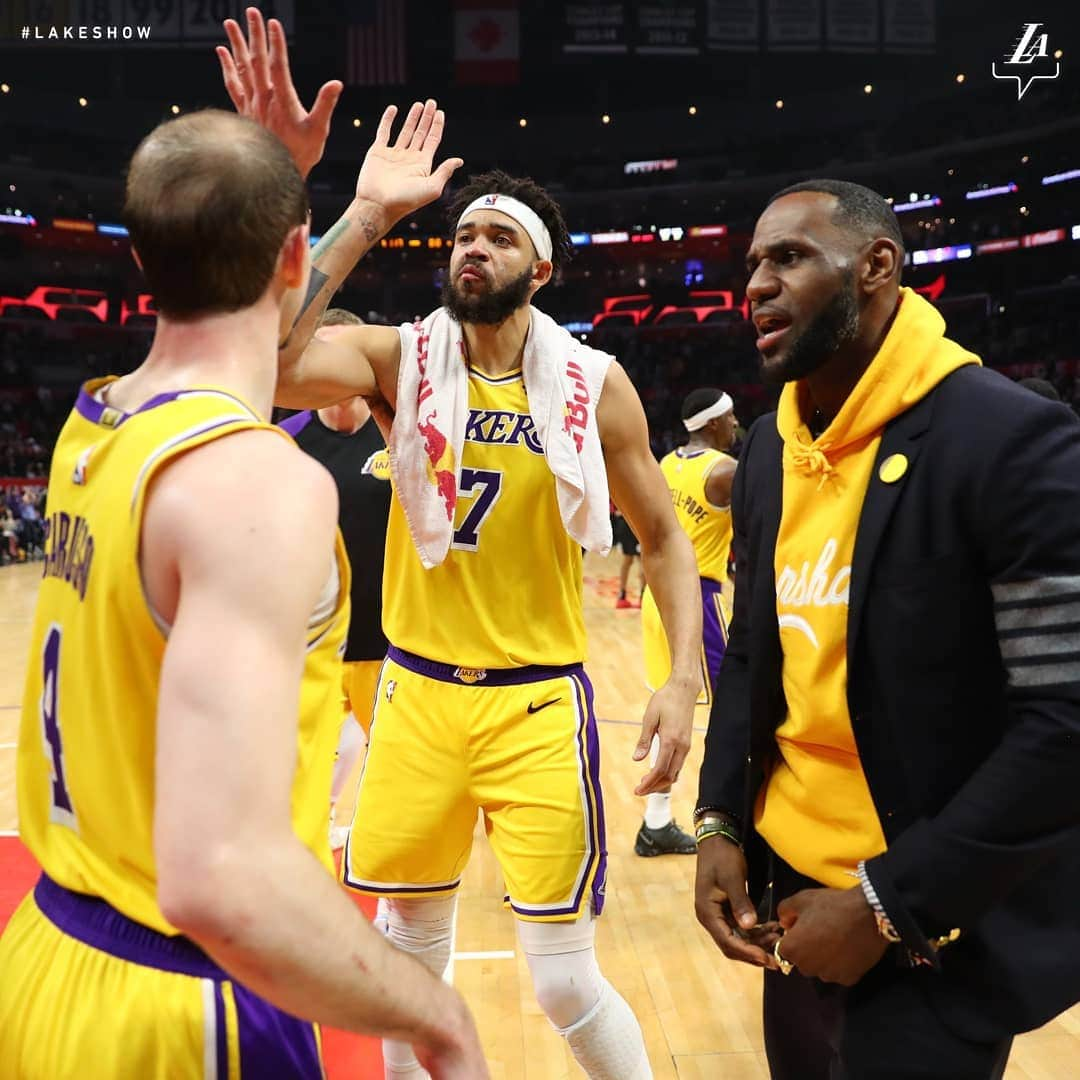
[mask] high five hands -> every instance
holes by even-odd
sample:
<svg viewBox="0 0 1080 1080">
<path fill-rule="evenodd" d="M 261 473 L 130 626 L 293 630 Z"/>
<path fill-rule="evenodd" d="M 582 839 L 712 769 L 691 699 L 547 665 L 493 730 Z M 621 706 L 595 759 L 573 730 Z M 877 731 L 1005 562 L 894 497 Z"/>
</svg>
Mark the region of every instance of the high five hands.
<svg viewBox="0 0 1080 1080">
<path fill-rule="evenodd" d="M 304 178 L 322 157 L 329 132 L 331 118 L 344 86 L 336 79 L 323 84 L 310 111 L 304 109 L 292 79 L 284 30 L 279 20 L 271 19 L 267 25 L 257 8 L 246 9 L 247 39 L 237 21 L 227 20 L 224 25 L 230 47 L 216 47 L 226 89 L 237 112 L 258 122 L 282 140 Z M 446 122 L 443 113 L 432 99 L 412 104 L 396 139 L 390 144 L 397 107 L 389 106 L 382 115 L 374 142 L 366 154 L 357 182 L 356 198 L 379 204 L 393 222 L 436 200 L 455 171 L 464 163 L 461 158 L 450 158 L 432 168 Z"/>
</svg>

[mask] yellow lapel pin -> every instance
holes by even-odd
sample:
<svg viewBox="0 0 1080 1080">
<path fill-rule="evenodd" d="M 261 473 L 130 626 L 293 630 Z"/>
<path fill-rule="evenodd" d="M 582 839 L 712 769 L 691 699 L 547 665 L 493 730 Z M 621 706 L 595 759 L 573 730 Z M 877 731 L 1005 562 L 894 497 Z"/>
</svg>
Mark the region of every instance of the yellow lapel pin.
<svg viewBox="0 0 1080 1080">
<path fill-rule="evenodd" d="M 904 476 L 908 468 L 909 462 L 906 456 L 899 452 L 890 456 L 883 461 L 879 469 L 879 478 L 885 483 L 891 484 L 896 482 Z"/>
</svg>

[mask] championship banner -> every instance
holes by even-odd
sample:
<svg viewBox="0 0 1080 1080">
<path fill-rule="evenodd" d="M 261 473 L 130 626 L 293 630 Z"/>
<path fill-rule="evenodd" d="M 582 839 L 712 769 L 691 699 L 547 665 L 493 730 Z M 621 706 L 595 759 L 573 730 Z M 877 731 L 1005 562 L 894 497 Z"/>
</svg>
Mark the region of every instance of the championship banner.
<svg viewBox="0 0 1080 1080">
<path fill-rule="evenodd" d="M 887 52 L 902 53 L 934 53 L 936 48 L 936 12 L 934 0 L 884 0 L 884 46 Z"/>
<path fill-rule="evenodd" d="M 564 53 L 594 53 L 625 54 L 628 50 L 629 31 L 628 30 L 627 3 L 580 3 L 567 1 L 564 5 L 562 48 Z"/>
<path fill-rule="evenodd" d="M 822 40 L 821 23 L 822 19 L 821 0 L 769 0 L 767 20 L 767 38 L 768 48 L 773 51 L 820 51 Z"/>
<path fill-rule="evenodd" d="M 879 50 L 880 27 L 878 0 L 826 0 L 826 41 L 828 49 L 835 52 L 875 52 Z"/>
<path fill-rule="evenodd" d="M 682 0 L 642 0 L 636 6 L 637 20 L 635 42 L 635 51 L 642 55 L 700 55 L 702 38 L 698 3 Z"/>
<path fill-rule="evenodd" d="M 760 47 L 760 15 L 759 0 L 707 0 L 706 13 L 706 41 L 708 49 L 716 51 L 757 51 Z"/>
</svg>

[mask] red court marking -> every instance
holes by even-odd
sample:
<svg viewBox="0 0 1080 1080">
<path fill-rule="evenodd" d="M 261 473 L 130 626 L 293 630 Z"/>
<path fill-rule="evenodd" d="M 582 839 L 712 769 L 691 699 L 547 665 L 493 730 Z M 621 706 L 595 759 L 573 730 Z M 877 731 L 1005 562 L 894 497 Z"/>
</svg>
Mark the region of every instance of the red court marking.
<svg viewBox="0 0 1080 1080">
<path fill-rule="evenodd" d="M 384 1075 L 379 1040 L 323 1027 L 323 1042 L 324 1058 L 328 1080 L 374 1080 Z M 15 909 L 37 879 L 39 872 L 36 862 L 16 837 L 0 837 L 0 932 L 5 927 Z M 350 892 L 357 905 L 370 920 L 375 914 L 375 900 Z"/>
</svg>

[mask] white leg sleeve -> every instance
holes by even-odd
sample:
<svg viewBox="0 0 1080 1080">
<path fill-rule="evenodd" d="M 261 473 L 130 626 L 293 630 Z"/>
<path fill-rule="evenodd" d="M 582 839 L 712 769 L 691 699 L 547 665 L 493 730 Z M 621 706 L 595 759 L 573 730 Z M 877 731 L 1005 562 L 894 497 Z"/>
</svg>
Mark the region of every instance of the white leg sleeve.
<svg viewBox="0 0 1080 1080">
<path fill-rule="evenodd" d="M 600 973 L 594 950 L 595 927 L 591 913 L 574 923 L 541 923 L 518 920 L 519 938 L 529 966 L 538 1002 L 554 1026 L 566 1039 L 576 1059 L 591 1080 L 651 1080 L 652 1074 L 639 1025 L 629 1006 Z"/>
<path fill-rule="evenodd" d="M 456 895 L 448 897 L 433 897 L 410 899 L 392 899 L 388 900 L 387 935 L 395 946 L 411 954 L 436 976 L 442 977 L 451 957 L 456 907 Z M 417 1062 L 410 1044 L 394 1040 L 383 1040 L 384 1075 L 387 1080 L 426 1080 L 428 1074 Z"/>
<path fill-rule="evenodd" d="M 338 755 L 333 768 L 331 795 L 331 802 L 336 803 L 343 787 L 365 743 L 363 731 L 353 714 L 349 713 L 346 717 L 339 736 Z"/>
</svg>

